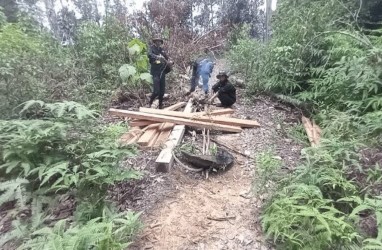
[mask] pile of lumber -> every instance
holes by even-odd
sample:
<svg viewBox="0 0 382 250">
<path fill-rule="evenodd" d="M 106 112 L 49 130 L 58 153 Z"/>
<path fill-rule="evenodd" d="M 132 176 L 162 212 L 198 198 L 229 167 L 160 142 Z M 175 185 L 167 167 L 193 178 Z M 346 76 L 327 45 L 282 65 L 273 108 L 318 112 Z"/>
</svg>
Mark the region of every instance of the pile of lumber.
<svg viewBox="0 0 382 250">
<path fill-rule="evenodd" d="M 156 161 L 157 165 L 157 171 L 164 172 L 168 172 L 172 165 L 174 160 L 173 155 L 173 149 L 181 143 L 186 127 L 187 126 L 199 129 L 213 130 L 225 132 L 237 133 L 241 132 L 243 128 L 252 128 L 261 126 L 256 121 L 243 119 L 233 118 L 229 116 L 234 113 L 234 109 L 224 109 L 210 110 L 202 112 L 193 112 L 193 103 L 191 98 L 187 103 L 182 102 L 161 110 L 149 108 L 140 108 L 139 111 L 133 111 L 114 109 L 109 110 L 110 114 L 128 119 L 131 129 L 127 134 L 123 135 L 120 141 L 124 144 L 137 144 L 142 148 L 163 148 Z M 185 106 L 184 111 L 175 111 Z"/>
<path fill-rule="evenodd" d="M 158 148 L 162 146 L 167 140 L 170 135 L 175 124 L 167 122 L 161 123 L 146 120 L 138 119 L 132 119 L 128 120 L 126 116 L 127 121 L 128 121 L 131 128 L 128 133 L 124 134 L 120 139 L 120 143 L 124 145 L 138 144 L 142 148 Z M 186 104 L 185 102 L 181 102 L 164 109 L 170 111 L 174 111 L 184 107 Z"/>
<path fill-rule="evenodd" d="M 147 108 L 140 108 L 139 112 L 135 111 L 112 109 L 108 110 L 110 114 L 122 117 L 128 117 L 132 119 L 137 119 L 131 124 L 136 125 L 140 125 L 159 126 L 159 124 L 168 123 L 180 125 L 184 125 L 196 128 L 203 129 L 217 130 L 217 131 L 237 133 L 241 132 L 243 128 L 252 128 L 261 126 L 256 121 L 227 117 L 223 117 L 220 115 L 231 114 L 235 111 L 231 109 L 225 109 L 212 111 L 191 113 L 167 110 L 162 110 Z"/>
<path fill-rule="evenodd" d="M 313 121 L 311 121 L 307 118 L 304 116 L 302 116 L 302 122 L 307 134 L 307 135 L 312 147 L 319 145 L 320 140 L 322 131 L 321 130 L 319 126 Z"/>
</svg>

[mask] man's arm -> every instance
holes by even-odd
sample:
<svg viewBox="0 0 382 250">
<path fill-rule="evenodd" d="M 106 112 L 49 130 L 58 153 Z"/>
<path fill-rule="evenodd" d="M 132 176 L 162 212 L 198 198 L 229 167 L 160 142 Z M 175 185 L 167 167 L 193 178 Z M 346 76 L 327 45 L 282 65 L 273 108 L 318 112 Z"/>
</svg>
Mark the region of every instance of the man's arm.
<svg viewBox="0 0 382 250">
<path fill-rule="evenodd" d="M 220 83 L 219 82 L 217 83 L 216 84 L 212 86 L 212 89 L 214 93 L 218 91 Z"/>
<path fill-rule="evenodd" d="M 219 92 L 217 92 L 208 100 L 208 104 L 211 104 L 215 98 L 219 95 Z"/>
<path fill-rule="evenodd" d="M 150 45 L 148 52 L 148 57 L 150 61 L 150 62 L 155 60 L 159 58 L 158 57 L 156 54 L 155 55 L 152 48 Z"/>
<path fill-rule="evenodd" d="M 169 57 L 166 52 L 162 49 L 161 53 L 166 60 L 169 60 Z"/>
</svg>

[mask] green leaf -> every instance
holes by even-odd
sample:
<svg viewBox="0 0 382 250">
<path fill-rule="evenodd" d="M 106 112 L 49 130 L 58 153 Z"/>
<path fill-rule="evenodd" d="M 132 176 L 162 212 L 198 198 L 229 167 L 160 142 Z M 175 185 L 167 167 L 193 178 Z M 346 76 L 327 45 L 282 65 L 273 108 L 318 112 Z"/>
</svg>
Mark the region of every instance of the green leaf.
<svg viewBox="0 0 382 250">
<path fill-rule="evenodd" d="M 137 72 L 135 67 L 131 65 L 127 64 L 125 64 L 120 67 L 119 72 L 121 80 L 125 83 L 126 82 L 128 82 L 129 78 L 130 78 L 136 74 Z"/>
<path fill-rule="evenodd" d="M 133 56 L 137 54 L 140 54 L 142 50 L 142 49 L 138 44 L 134 44 L 134 45 L 128 48 L 129 53 L 132 57 Z"/>
<path fill-rule="evenodd" d="M 144 73 L 140 74 L 140 79 L 148 83 L 152 83 L 152 78 L 151 74 L 147 73 Z"/>
</svg>

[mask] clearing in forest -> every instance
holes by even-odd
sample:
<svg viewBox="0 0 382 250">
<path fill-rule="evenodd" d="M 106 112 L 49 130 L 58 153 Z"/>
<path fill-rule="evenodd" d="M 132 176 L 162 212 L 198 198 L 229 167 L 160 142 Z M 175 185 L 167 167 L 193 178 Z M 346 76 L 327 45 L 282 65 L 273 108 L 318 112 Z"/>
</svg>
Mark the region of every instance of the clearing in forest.
<svg viewBox="0 0 382 250">
<path fill-rule="evenodd" d="M 166 174 L 156 173 L 154 163 L 158 152 L 142 151 L 140 156 L 134 160 L 147 173 L 144 179 L 135 184 L 133 189 L 119 195 L 122 197 L 136 197 L 132 200 L 125 198 L 119 198 L 121 208 L 127 207 L 144 212 L 142 217 L 145 227 L 138 237 L 131 249 L 270 249 L 264 238 L 260 223 L 260 208 L 264 198 L 254 192 L 253 187 L 256 181 L 256 159 L 259 154 L 272 152 L 272 157 L 279 160 L 286 171 L 291 171 L 299 159 L 302 146 L 297 143 L 289 137 L 288 129 L 298 122 L 298 114 L 292 109 L 262 96 L 250 100 L 244 97 L 244 90 L 238 90 L 239 97 L 238 101 L 234 106 L 235 112 L 234 117 L 255 120 L 262 124 L 260 128 L 245 129 L 242 133 L 234 134 L 214 134 L 210 136 L 228 146 L 230 151 L 235 157 L 235 163 L 233 167 L 224 171 L 210 174 L 208 179 L 201 173 L 196 173 L 186 169 L 178 163 Z M 190 128 L 184 137 L 183 144 L 190 143 L 201 148 L 203 139 L 201 134 L 195 134 Z"/>
</svg>

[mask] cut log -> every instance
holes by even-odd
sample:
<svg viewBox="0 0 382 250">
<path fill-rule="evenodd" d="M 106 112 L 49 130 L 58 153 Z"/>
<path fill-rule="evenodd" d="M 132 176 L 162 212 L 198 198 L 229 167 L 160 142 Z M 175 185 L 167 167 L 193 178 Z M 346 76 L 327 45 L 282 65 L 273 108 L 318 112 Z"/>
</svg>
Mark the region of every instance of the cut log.
<svg viewBox="0 0 382 250">
<path fill-rule="evenodd" d="M 174 158 L 173 151 L 176 146 L 181 142 L 186 129 L 184 125 L 176 125 L 170 134 L 169 133 L 168 139 L 164 145 L 164 148 L 160 153 L 156 160 L 156 171 L 159 172 L 165 172 L 163 173 L 169 172 L 172 167 L 174 163 Z M 183 111 L 186 113 L 191 113 L 193 104 L 192 99 L 190 99 L 186 106 L 185 110 Z M 167 136 L 162 132 L 160 136 L 158 139 L 156 144 L 161 143 L 159 139 L 159 138 Z"/>
<path fill-rule="evenodd" d="M 150 120 L 160 122 L 169 122 L 174 123 L 180 125 L 184 125 L 193 127 L 198 128 L 203 128 L 220 131 L 238 133 L 243 130 L 239 127 L 228 125 L 219 124 L 210 122 L 206 122 L 181 118 L 155 114 L 144 113 L 132 111 L 113 109 L 109 109 L 110 114 L 122 117 L 128 117 L 138 119 Z M 206 117 L 207 120 L 210 121 L 210 118 Z M 176 111 L 165 111 L 168 112 L 174 112 Z M 224 118 L 227 119 L 234 119 L 232 118 Z"/>
<path fill-rule="evenodd" d="M 193 114 L 186 113 L 174 111 L 161 110 L 146 108 L 140 108 L 140 112 L 147 113 L 147 114 L 160 115 L 170 117 L 176 117 L 189 119 L 197 121 L 207 122 L 212 123 L 217 125 L 218 124 L 232 126 L 245 127 L 249 128 L 258 127 L 260 126 L 258 122 L 252 120 L 248 120 L 233 118 L 222 117 L 216 116 L 200 116 Z"/>
</svg>

